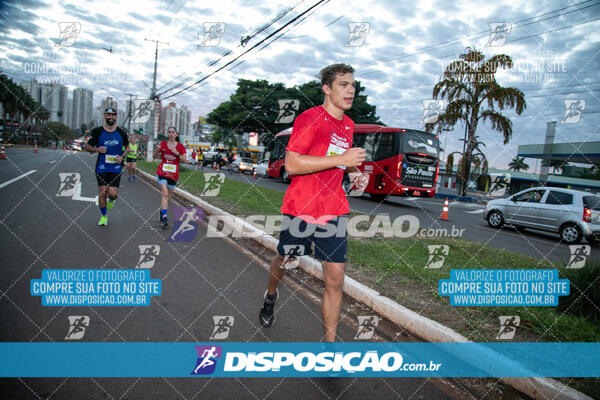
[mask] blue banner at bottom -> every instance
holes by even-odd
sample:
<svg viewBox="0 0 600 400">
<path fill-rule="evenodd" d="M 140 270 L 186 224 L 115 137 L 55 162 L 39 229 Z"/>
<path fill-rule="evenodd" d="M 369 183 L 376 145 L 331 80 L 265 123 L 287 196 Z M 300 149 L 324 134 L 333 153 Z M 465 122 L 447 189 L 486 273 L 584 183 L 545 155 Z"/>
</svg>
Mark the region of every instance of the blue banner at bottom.
<svg viewBox="0 0 600 400">
<path fill-rule="evenodd" d="M 600 377 L 600 343 L 363 343 L 266 343 L 213 342 L 209 343 L 0 343 L 0 377 L 325 377 L 329 376 L 346 377 Z"/>
</svg>

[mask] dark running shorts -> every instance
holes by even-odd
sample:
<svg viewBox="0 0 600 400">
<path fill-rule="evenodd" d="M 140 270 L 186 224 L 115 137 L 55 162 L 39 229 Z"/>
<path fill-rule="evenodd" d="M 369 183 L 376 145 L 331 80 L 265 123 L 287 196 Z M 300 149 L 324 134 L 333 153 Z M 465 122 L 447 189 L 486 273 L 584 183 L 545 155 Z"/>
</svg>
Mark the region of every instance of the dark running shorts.
<svg viewBox="0 0 600 400">
<path fill-rule="evenodd" d="M 315 246 L 315 258 L 326 262 L 345 263 L 347 258 L 347 223 L 348 215 L 342 215 L 331 220 L 325 225 L 311 224 L 295 216 L 284 214 L 284 223 L 281 231 L 277 248 L 278 252 L 281 256 L 286 256 L 308 255 L 312 254 L 312 246 L 313 242 Z"/>
<path fill-rule="evenodd" d="M 98 186 L 103 186 L 116 187 L 118 188 L 120 184 L 121 173 L 117 173 L 105 172 L 103 173 L 96 173 L 97 183 L 98 181 Z"/>
<path fill-rule="evenodd" d="M 172 189 L 173 188 L 175 187 L 178 181 L 173 179 L 168 178 L 160 175 L 157 175 L 156 174 L 158 183 L 161 184 L 166 183 L 168 187 Z"/>
</svg>

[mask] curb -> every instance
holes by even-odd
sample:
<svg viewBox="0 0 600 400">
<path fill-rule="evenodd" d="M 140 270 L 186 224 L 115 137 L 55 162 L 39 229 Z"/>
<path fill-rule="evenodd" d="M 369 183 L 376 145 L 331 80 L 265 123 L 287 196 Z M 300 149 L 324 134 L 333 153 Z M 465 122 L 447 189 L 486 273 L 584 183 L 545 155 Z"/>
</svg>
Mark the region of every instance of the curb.
<svg viewBox="0 0 600 400">
<path fill-rule="evenodd" d="M 381 295 L 376 291 L 361 283 L 345 275 L 344 280 L 343 292 L 356 300 L 364 303 L 380 314 L 396 324 L 401 326 L 413 334 L 429 342 L 470 342 L 467 338 L 449 328 L 435 321 L 421 315 L 397 303 L 391 299 Z M 592 398 L 551 378 L 525 378 L 499 377 L 497 378 L 517 390 L 535 399 L 542 400 L 593 400 Z M 247 237 L 251 238 L 267 248 L 276 251 L 278 241 L 272 236 L 241 219 L 210 204 L 198 197 L 176 187 L 175 193 L 180 196 L 204 208 L 208 214 L 222 215 L 234 222 L 231 227 L 235 231 L 242 231 L 246 234 L 251 233 Z M 299 265 L 303 270 L 317 278 L 323 280 L 323 276 L 321 263 L 309 256 L 301 256 Z M 154 177 L 138 168 L 137 172 L 145 178 L 155 182 Z M 229 223 L 225 218 L 224 223 Z"/>
</svg>

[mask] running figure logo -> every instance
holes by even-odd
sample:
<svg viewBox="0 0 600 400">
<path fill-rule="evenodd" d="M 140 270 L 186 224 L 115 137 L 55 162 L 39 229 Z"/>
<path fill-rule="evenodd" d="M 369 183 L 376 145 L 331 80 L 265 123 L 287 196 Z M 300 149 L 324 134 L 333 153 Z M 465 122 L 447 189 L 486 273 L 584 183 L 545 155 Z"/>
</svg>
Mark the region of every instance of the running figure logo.
<svg viewBox="0 0 600 400">
<path fill-rule="evenodd" d="M 293 270 L 299 266 L 300 257 L 304 255 L 305 248 L 304 245 L 283 245 L 284 251 L 284 260 L 280 268 L 287 270 Z"/>
<path fill-rule="evenodd" d="M 422 118 L 420 122 L 426 124 L 432 124 L 437 122 L 441 114 L 445 108 L 445 101 L 438 99 L 431 99 L 427 100 L 422 100 L 423 105 L 423 109 L 424 109 Z"/>
<path fill-rule="evenodd" d="M 299 108 L 299 100 L 295 99 L 286 99 L 284 100 L 278 100 L 279 108 L 279 112 L 278 116 L 274 122 L 274 123 L 279 124 L 285 124 L 292 123 L 295 117 L 295 113 Z"/>
<path fill-rule="evenodd" d="M 585 267 L 587 257 L 590 255 L 591 249 L 590 245 L 571 245 L 569 246 L 571 254 L 570 259 L 566 267 L 570 269 L 579 269 Z"/>
<path fill-rule="evenodd" d="M 444 263 L 445 259 L 449 252 L 449 245 L 428 245 L 429 257 L 427 263 L 425 267 L 427 269 L 437 269 L 442 267 Z"/>
<path fill-rule="evenodd" d="M 380 318 L 376 316 L 357 316 L 359 328 L 354 338 L 360 340 L 367 340 L 371 339 L 378 325 Z"/>
<path fill-rule="evenodd" d="M 485 47 L 496 47 L 503 46 L 506 42 L 509 35 L 512 29 L 512 24 L 505 22 L 500 23 L 490 23 L 490 36 L 488 41 Z"/>
<path fill-rule="evenodd" d="M 513 339 L 516 332 L 516 328 L 520 325 L 520 316 L 499 316 L 500 324 L 500 328 L 499 333 L 496 338 L 498 340 L 508 340 Z"/>
<path fill-rule="evenodd" d="M 152 268 L 157 258 L 160 253 L 160 245 L 139 245 L 140 256 L 137 264 L 135 268 Z"/>
<path fill-rule="evenodd" d="M 205 186 L 202 192 L 201 191 L 201 196 L 218 196 L 221 187 L 225 180 L 225 173 L 204 173 Z"/>
<path fill-rule="evenodd" d="M 154 100 L 138 99 L 134 99 L 134 103 L 133 108 L 134 106 L 132 121 L 134 123 L 146 123 L 149 119 L 154 108 Z"/>
<path fill-rule="evenodd" d="M 581 116 L 586 106 L 586 101 L 581 99 L 579 100 L 564 100 L 565 108 L 565 113 L 560 123 L 575 123 L 579 122 Z"/>
<path fill-rule="evenodd" d="M 69 322 L 69 329 L 65 340 L 78 340 L 84 338 L 85 330 L 89 325 L 90 320 L 89 316 L 68 316 Z"/>
<path fill-rule="evenodd" d="M 234 324 L 234 316 L 213 316 L 214 329 L 209 339 L 222 340 L 228 338 L 230 331 Z"/>
<path fill-rule="evenodd" d="M 59 173 L 60 183 L 59 190 L 56 196 L 69 197 L 74 197 L 77 183 L 79 183 L 80 179 L 80 173 Z"/>
<path fill-rule="evenodd" d="M 170 242 L 188 242 L 193 240 L 197 234 L 198 222 L 201 221 L 204 215 L 204 211 L 202 208 L 193 206 L 194 207 L 174 207 L 173 210 L 176 222 L 172 233 L 168 240 Z"/>
<path fill-rule="evenodd" d="M 349 185 L 347 190 L 346 195 L 352 197 L 358 197 L 363 195 L 365 190 L 368 185 L 370 175 L 368 174 L 357 173 L 348 173 Z"/>
<path fill-rule="evenodd" d="M 344 43 L 344 47 L 360 47 L 365 43 L 367 34 L 370 32 L 370 24 L 366 22 L 349 22 L 348 27 L 349 33 L 347 41 Z"/>
<path fill-rule="evenodd" d="M 202 40 L 199 45 L 199 47 L 211 47 L 218 46 L 220 42 L 221 37 L 225 32 L 225 22 L 207 22 L 203 24 L 204 28 L 204 36 Z"/>
<path fill-rule="evenodd" d="M 196 365 L 191 375 L 207 375 L 211 374 L 215 371 L 217 364 L 217 359 L 220 359 L 222 355 L 222 350 L 221 346 L 210 346 L 203 345 L 199 346 L 195 346 L 196 350 L 198 356 Z"/>
<path fill-rule="evenodd" d="M 490 182 L 489 187 L 488 194 L 494 196 L 500 196 L 504 195 L 511 181 L 511 174 L 505 173 L 490 173 Z"/>
<path fill-rule="evenodd" d="M 59 22 L 60 36 L 58 40 L 55 45 L 55 47 L 71 47 L 74 45 L 78 35 L 81 33 L 81 24 L 78 22 Z"/>
</svg>

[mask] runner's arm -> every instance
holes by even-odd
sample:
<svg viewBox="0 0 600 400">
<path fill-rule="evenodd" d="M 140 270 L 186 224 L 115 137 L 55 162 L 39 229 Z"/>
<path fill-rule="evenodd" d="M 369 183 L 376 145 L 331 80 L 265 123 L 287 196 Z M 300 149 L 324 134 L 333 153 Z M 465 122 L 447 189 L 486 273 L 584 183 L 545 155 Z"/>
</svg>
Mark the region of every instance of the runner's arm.
<svg viewBox="0 0 600 400">
<path fill-rule="evenodd" d="M 353 147 L 344 152 L 343 154 L 334 156 L 314 156 L 302 154 L 291 151 L 287 151 L 285 159 L 285 168 L 289 175 L 301 175 L 314 173 L 333 168 L 337 166 L 343 165 L 347 167 L 355 167 L 361 164 L 365 159 L 366 153 L 363 148 Z"/>
</svg>

